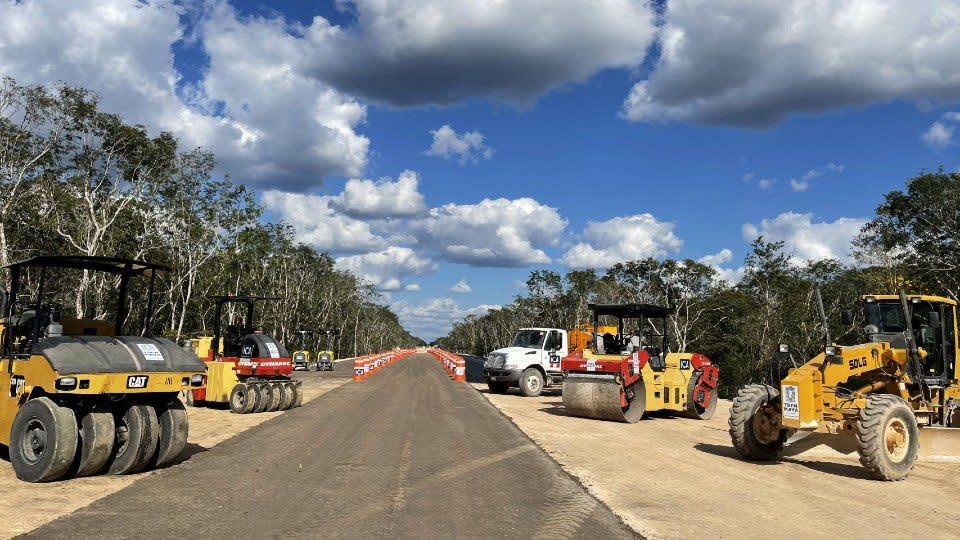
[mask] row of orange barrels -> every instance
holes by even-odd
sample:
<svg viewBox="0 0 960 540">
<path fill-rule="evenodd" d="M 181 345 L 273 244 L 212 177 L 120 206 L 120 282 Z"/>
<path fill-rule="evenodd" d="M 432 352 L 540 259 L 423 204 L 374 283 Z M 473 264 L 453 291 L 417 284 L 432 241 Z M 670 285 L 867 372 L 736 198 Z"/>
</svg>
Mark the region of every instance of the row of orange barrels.
<svg viewBox="0 0 960 540">
<path fill-rule="evenodd" d="M 354 359 L 354 366 L 353 381 L 360 381 L 365 380 L 380 370 L 413 354 L 416 351 L 412 349 L 403 349 L 401 350 L 393 350 L 381 353 L 366 355 Z"/>
<path fill-rule="evenodd" d="M 456 381 L 466 381 L 466 364 L 464 358 L 458 355 L 436 348 L 431 348 L 427 351 L 438 360 L 438 361 L 451 378 Z"/>
</svg>

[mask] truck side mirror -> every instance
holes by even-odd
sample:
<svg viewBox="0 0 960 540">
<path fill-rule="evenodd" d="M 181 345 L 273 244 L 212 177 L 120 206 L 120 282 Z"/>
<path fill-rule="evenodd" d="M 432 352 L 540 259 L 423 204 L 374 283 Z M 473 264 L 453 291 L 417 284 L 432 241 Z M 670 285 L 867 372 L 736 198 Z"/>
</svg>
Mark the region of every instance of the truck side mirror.
<svg viewBox="0 0 960 540">
<path fill-rule="evenodd" d="M 940 318 L 938 313 L 934 312 L 930 312 L 928 315 L 928 326 L 934 329 L 938 329 L 941 327 L 941 323 Z"/>
<path fill-rule="evenodd" d="M 850 310 L 843 310 L 841 314 L 841 321 L 843 325 L 851 325 L 853 322 L 853 312 Z"/>
</svg>

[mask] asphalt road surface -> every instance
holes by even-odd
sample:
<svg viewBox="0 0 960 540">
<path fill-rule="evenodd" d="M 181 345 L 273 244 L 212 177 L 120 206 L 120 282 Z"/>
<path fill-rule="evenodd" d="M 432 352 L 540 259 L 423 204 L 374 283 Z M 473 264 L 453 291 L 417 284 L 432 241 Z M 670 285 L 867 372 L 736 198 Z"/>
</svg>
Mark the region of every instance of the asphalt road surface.
<svg viewBox="0 0 960 540">
<path fill-rule="evenodd" d="M 421 353 L 387 368 L 362 383 L 350 383 L 193 457 L 179 465 L 152 475 L 85 508 L 32 531 L 27 537 L 143 538 L 394 537 L 454 538 L 625 538 L 634 536 L 609 509 L 598 502 L 467 384 L 450 381 L 432 357 Z"/>
</svg>

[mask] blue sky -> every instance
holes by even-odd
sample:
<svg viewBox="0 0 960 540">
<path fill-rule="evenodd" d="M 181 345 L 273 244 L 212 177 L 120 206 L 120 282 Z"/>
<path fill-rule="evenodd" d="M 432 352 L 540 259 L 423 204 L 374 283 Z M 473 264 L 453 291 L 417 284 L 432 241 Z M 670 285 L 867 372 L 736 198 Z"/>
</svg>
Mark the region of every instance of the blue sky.
<svg viewBox="0 0 960 540">
<path fill-rule="evenodd" d="M 341 266 L 374 281 L 411 331 L 429 340 L 445 333 L 453 319 L 510 301 L 531 269 L 595 267 L 600 271 L 613 262 L 647 256 L 702 259 L 735 281 L 750 240 L 758 234 L 784 241 L 798 260 L 831 256 L 849 262 L 849 241 L 883 197 L 921 169 L 958 169 L 960 111 L 960 2 L 941 0 L 918 4 L 888 0 L 805 1 L 681 0 L 649 4 L 638 0 L 569 1 L 565 10 L 552 9 L 548 0 L 517 0 L 496 4 L 456 0 L 350 0 L 313 6 L 300 2 L 77 0 L 0 0 L 0 71 L 24 82 L 51 83 L 61 80 L 96 89 L 108 109 L 216 152 L 223 172 L 256 188 L 272 218 L 290 221 L 303 241 L 336 256 Z"/>
</svg>

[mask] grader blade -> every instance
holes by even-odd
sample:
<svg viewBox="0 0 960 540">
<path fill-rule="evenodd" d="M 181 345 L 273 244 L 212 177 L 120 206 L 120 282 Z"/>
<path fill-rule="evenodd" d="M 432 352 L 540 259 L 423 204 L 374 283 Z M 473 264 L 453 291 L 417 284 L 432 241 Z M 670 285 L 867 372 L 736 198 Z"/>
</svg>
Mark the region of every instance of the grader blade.
<svg viewBox="0 0 960 540">
<path fill-rule="evenodd" d="M 583 417 L 630 423 L 638 422 L 643 412 L 642 399 L 635 400 L 626 408 L 621 406 L 622 386 L 612 376 L 577 374 L 571 374 L 566 377 L 563 383 L 562 397 L 565 409 L 571 414 Z"/>
<path fill-rule="evenodd" d="M 929 462 L 960 463 L 960 428 L 922 426 L 920 430 L 919 450 L 918 461 Z"/>
<path fill-rule="evenodd" d="M 834 434 L 802 431 L 794 434 L 784 442 L 783 455 L 793 457 L 856 457 L 857 447 L 856 437 L 851 434 Z"/>
</svg>

